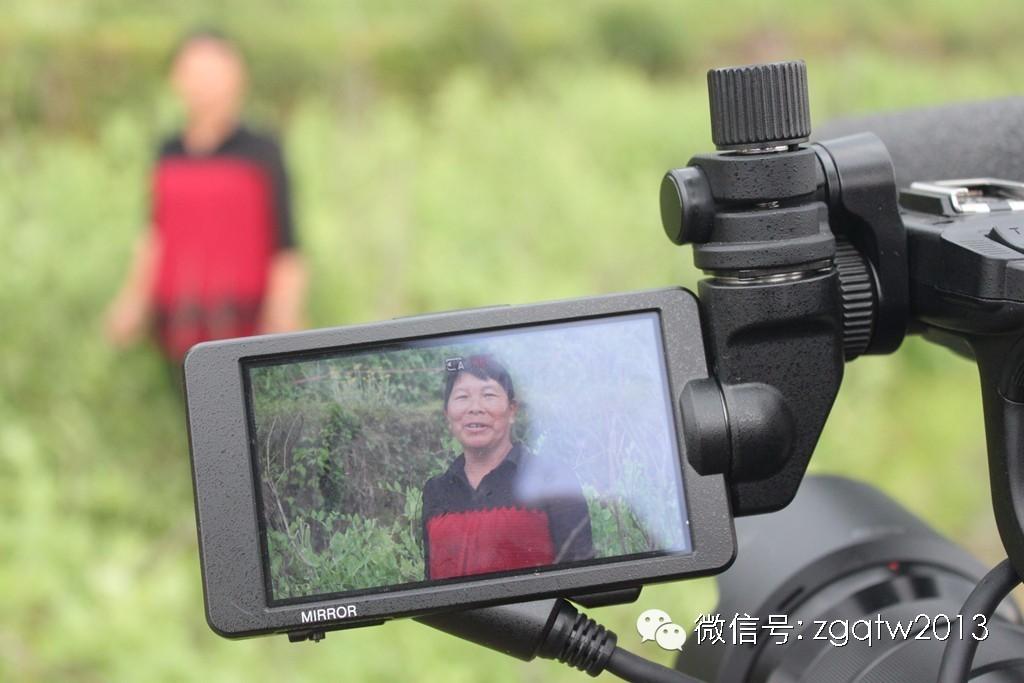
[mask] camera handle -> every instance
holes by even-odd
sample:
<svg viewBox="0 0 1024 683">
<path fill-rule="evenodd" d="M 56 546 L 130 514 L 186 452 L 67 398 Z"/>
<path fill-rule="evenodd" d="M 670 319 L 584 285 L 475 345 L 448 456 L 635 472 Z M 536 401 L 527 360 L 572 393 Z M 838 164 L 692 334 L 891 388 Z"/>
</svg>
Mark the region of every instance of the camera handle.
<svg viewBox="0 0 1024 683">
<path fill-rule="evenodd" d="M 703 683 L 698 679 L 642 658 L 617 646 L 617 635 L 580 612 L 565 599 L 558 598 L 477 609 L 416 618 L 420 622 L 449 634 L 484 646 L 525 661 L 530 661 L 537 657 L 556 660 L 595 677 L 605 671 L 634 683 Z"/>
<path fill-rule="evenodd" d="M 965 353 L 965 343 L 978 364 L 981 383 L 992 504 L 999 534 L 1008 557 L 986 575 L 967 599 L 960 611 L 960 620 L 977 615 L 991 616 L 1000 604 L 1021 581 L 1024 571 L 1024 532 L 1021 527 L 1024 516 L 1024 336 L 1018 333 L 995 335 L 954 335 L 934 329 L 924 333 L 927 337 L 960 353 Z M 968 680 L 974 655 L 982 637 L 975 631 L 967 638 L 950 641 L 944 650 L 937 683 L 960 683 Z"/>
<path fill-rule="evenodd" d="M 988 473 L 992 496 L 992 507 L 1000 538 L 1011 563 L 1019 575 L 1024 575 L 1024 531 L 1021 527 L 1021 521 L 1024 517 L 1024 336 L 1008 335 L 968 337 L 968 341 L 978 365 L 985 422 L 985 437 L 988 454 Z M 938 334 L 927 335 L 947 346 L 951 345 Z"/>
<path fill-rule="evenodd" d="M 1021 522 L 1024 518 L 1024 336 L 1009 335 L 990 338 L 978 338 L 971 342 L 980 371 L 992 502 L 999 534 L 1010 561 L 1019 576 L 1024 576 L 1024 533 Z"/>
<path fill-rule="evenodd" d="M 981 377 L 993 509 L 1014 575 L 979 584 L 982 608 L 1024 573 L 1024 281 L 1016 275 L 1024 245 L 1015 235 L 943 234 L 938 256 L 932 226 L 903 225 L 892 161 L 883 142 L 867 133 L 801 147 L 810 134 L 805 70 L 802 61 L 711 70 L 708 75 L 713 140 L 719 153 L 694 157 L 686 168 L 668 171 L 661 190 L 662 221 L 668 237 L 677 244 L 694 244 L 694 262 L 710 276 L 700 287 L 706 339 L 718 386 L 688 386 L 682 397 L 689 454 L 697 470 L 726 473 L 736 515 L 775 510 L 787 504 L 799 484 L 842 377 L 842 362 L 866 353 L 889 353 L 897 349 L 909 329 L 977 360 Z M 764 422 L 791 423 L 755 460 L 744 456 L 763 438 Z M 945 660 L 969 664 L 974 655 L 969 644 L 951 643 Z M 736 399 L 742 384 L 763 395 L 741 407 Z M 800 358 L 800 362 L 780 368 L 786 358 Z M 815 205 L 821 208 L 817 221 L 810 216 Z M 773 390 L 780 401 L 763 400 Z"/>
<path fill-rule="evenodd" d="M 907 328 L 978 363 L 981 385 L 992 505 L 999 533 L 1009 559 L 986 576 L 961 611 L 961 615 L 991 614 L 1024 574 L 1024 307 L 1024 291 L 1014 274 L 1022 252 L 987 231 L 951 228 L 937 232 L 934 226 L 900 219 L 895 188 L 891 158 L 884 144 L 872 134 L 860 134 L 814 144 L 825 175 L 821 194 L 828 204 L 832 229 L 855 244 L 874 281 L 875 319 L 889 320 L 888 329 Z M 966 680 L 978 641 L 950 641 L 943 656 L 941 683 Z M 910 206 L 919 200 L 912 191 L 899 200 Z M 884 353 L 898 347 L 898 341 L 873 351 Z M 913 293 L 913 310 L 909 305 L 909 292 Z"/>
</svg>

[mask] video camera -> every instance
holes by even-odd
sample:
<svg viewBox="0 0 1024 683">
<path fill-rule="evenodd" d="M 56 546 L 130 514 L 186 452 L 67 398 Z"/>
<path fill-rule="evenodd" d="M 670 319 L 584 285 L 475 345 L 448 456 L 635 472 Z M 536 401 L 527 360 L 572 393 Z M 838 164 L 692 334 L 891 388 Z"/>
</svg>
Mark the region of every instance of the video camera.
<svg viewBox="0 0 1024 683">
<path fill-rule="evenodd" d="M 1020 665 L 1010 656 L 1024 641 L 1016 611 L 995 609 L 1024 573 L 1024 219 L 1024 184 L 1002 180 L 917 178 L 900 192 L 888 145 L 870 132 L 811 143 L 806 71 L 801 61 L 711 70 L 708 75 L 713 139 L 718 149 L 666 174 L 659 193 L 664 229 L 675 244 L 692 244 L 695 264 L 707 274 L 696 293 L 672 289 L 523 306 L 441 313 L 374 324 L 199 344 L 185 359 L 185 385 L 207 620 L 213 629 L 228 638 L 285 632 L 294 640 L 323 638 L 324 632 L 408 616 L 522 658 L 553 657 L 595 675 L 604 669 L 631 680 L 792 681 L 967 680 L 982 630 L 998 632 L 1002 649 L 982 646 L 974 680 L 1001 680 Z M 841 383 L 845 363 L 867 354 L 891 354 L 913 332 L 975 359 L 981 372 L 993 506 L 1008 560 L 982 580 L 976 563 L 890 502 L 851 483 L 811 479 L 800 485 Z M 587 607 L 635 599 L 642 584 L 724 572 L 737 554 L 733 520 L 739 519 L 739 560 L 723 579 L 722 603 L 740 612 L 855 615 L 934 599 L 985 619 L 984 625 L 946 610 L 962 637 L 942 640 L 923 657 L 908 647 L 839 657 L 809 640 L 776 650 L 750 647 L 733 652 L 686 648 L 675 673 L 618 649 L 614 635 L 575 611 L 562 597 Z"/>
</svg>

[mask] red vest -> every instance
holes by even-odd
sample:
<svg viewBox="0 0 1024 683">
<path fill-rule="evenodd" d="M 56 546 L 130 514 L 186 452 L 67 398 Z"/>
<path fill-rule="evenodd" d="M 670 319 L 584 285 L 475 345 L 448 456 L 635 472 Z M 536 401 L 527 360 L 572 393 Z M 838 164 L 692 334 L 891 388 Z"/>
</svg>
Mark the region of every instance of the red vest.
<svg viewBox="0 0 1024 683">
<path fill-rule="evenodd" d="M 276 246 L 270 177 L 260 166 L 247 159 L 227 156 L 197 157 L 173 156 L 163 159 L 155 172 L 153 187 L 153 218 L 160 248 L 154 296 L 158 314 L 158 339 L 168 355 L 179 360 L 193 344 L 206 340 L 255 334 L 257 319 L 266 289 L 270 263 Z"/>
<path fill-rule="evenodd" d="M 437 579 L 511 570 L 553 564 L 555 557 L 548 517 L 543 510 L 505 507 L 447 513 L 430 518 L 425 525 L 429 542 L 429 575 L 431 579 Z"/>
</svg>

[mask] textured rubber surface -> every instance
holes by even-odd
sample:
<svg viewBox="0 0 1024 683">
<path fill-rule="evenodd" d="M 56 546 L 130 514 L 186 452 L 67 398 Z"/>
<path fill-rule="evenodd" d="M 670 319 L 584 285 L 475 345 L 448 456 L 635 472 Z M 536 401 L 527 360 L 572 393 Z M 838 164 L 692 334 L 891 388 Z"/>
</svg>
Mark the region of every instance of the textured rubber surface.
<svg viewBox="0 0 1024 683">
<path fill-rule="evenodd" d="M 914 181 L 978 177 L 991 177 L 1020 181 L 1024 180 L 1024 96 L 989 101 L 962 103 L 835 120 L 814 129 L 814 140 L 825 140 L 863 132 L 873 132 L 883 140 L 893 158 L 898 186 L 903 187 Z"/>
<path fill-rule="evenodd" d="M 713 69 L 708 72 L 708 84 L 711 113 L 712 139 L 719 149 L 754 146 L 761 147 L 805 140 L 811 133 L 806 67 L 803 61 L 774 63 Z"/>
</svg>

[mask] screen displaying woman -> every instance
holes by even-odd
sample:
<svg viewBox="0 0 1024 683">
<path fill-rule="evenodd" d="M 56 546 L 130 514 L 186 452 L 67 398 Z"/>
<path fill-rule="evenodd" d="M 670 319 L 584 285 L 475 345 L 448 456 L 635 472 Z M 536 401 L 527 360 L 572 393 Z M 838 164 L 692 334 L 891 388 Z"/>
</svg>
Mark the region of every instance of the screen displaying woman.
<svg viewBox="0 0 1024 683">
<path fill-rule="evenodd" d="M 500 574 L 538 572 L 629 557 L 640 558 L 690 551 L 678 447 L 657 312 L 641 312 L 604 319 L 582 320 L 407 340 L 372 348 L 330 349 L 318 354 L 260 359 L 247 364 L 252 458 L 258 477 L 268 593 L 280 601 Z"/>
<path fill-rule="evenodd" d="M 537 460 L 524 443 L 512 439 L 512 430 L 519 410 L 512 379 L 506 368 L 488 354 L 450 360 L 443 391 L 443 411 L 451 436 L 460 443 L 463 452 L 451 462 L 447 470 L 427 481 L 423 489 L 423 530 L 426 579 L 437 579 L 526 568 L 589 559 L 594 556 L 590 518 L 581 487 L 572 472 Z"/>
</svg>

